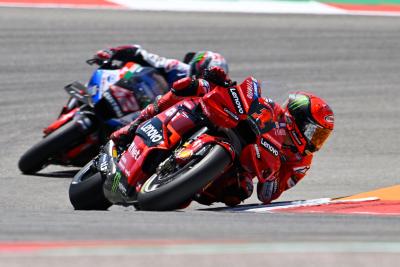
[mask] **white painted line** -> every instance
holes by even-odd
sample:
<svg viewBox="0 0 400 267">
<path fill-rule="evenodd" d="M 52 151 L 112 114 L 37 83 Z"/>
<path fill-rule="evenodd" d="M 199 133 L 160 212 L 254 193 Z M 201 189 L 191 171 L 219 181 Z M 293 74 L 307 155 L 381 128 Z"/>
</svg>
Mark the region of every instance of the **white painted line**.
<svg viewBox="0 0 400 267">
<path fill-rule="evenodd" d="M 342 200 L 338 199 L 336 200 L 332 200 L 331 203 L 346 203 L 359 202 L 372 201 L 381 200 L 377 197 L 365 197 L 367 198 L 352 199 Z"/>
<path fill-rule="evenodd" d="M 183 12 L 187 11 L 206 12 L 223 12 L 246 13 L 275 13 L 298 14 L 346 14 L 346 11 L 320 3 L 312 1 L 299 2 L 291 1 L 268 1 L 246 0 L 165 0 L 111 0 L 111 2 L 122 5 L 134 10 L 170 11 L 179 11 Z"/>
<path fill-rule="evenodd" d="M 237 207 L 224 209 L 224 211 L 241 212 L 267 213 L 273 213 L 276 209 L 280 210 L 285 209 L 303 207 L 308 207 L 324 205 L 330 204 L 351 203 L 355 203 L 380 200 L 376 197 L 369 197 L 365 198 L 346 200 L 333 200 L 330 198 L 325 198 L 306 200 L 295 201 L 285 202 L 277 202 L 265 205 L 252 206 L 248 207 Z"/>
</svg>

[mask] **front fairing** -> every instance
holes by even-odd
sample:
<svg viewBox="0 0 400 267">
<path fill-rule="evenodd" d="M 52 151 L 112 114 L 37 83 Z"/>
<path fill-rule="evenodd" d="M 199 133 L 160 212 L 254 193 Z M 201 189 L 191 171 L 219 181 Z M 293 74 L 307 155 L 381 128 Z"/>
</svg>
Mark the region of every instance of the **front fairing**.
<svg viewBox="0 0 400 267">
<path fill-rule="evenodd" d="M 92 97 L 92 99 L 93 103 L 97 103 L 101 98 L 103 93 L 107 90 L 108 90 L 109 86 L 115 84 L 120 78 L 120 70 L 112 70 L 98 69 L 93 72 L 93 73 L 87 85 L 89 92 Z"/>
</svg>

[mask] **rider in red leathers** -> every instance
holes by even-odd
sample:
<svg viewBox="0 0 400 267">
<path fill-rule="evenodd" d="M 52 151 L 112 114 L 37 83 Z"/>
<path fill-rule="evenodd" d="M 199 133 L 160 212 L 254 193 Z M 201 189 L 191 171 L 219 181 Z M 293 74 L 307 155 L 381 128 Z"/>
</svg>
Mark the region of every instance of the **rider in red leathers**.
<svg viewBox="0 0 400 267">
<path fill-rule="evenodd" d="M 258 177 L 257 194 L 260 201 L 266 204 L 276 199 L 285 191 L 289 189 L 299 182 L 310 168 L 314 152 L 320 149 L 332 131 L 334 124 L 333 112 L 324 100 L 312 94 L 303 92 L 297 92 L 289 95 L 288 99 L 282 107 L 270 99 L 259 98 L 260 108 L 250 114 L 258 124 L 263 134 L 267 139 L 261 138 L 261 146 L 269 152 L 267 158 L 251 158 L 251 155 L 260 155 L 258 144 L 249 144 L 244 147 L 241 153 L 240 160 L 241 166 L 230 171 L 217 179 L 194 197 L 196 201 L 202 204 L 209 205 L 215 202 L 222 202 L 229 206 L 234 206 L 252 195 L 253 189 L 253 178 L 256 178 L 256 174 L 251 172 L 251 160 L 263 160 L 267 167 L 262 172 L 262 177 Z M 140 116 L 130 124 L 112 134 L 111 139 L 121 146 L 129 144 L 132 140 L 138 125 L 142 122 L 165 110 L 186 97 L 204 95 L 218 85 L 223 87 L 232 83 L 222 68 L 214 67 L 205 71 L 202 79 L 184 78 L 174 83 L 171 90 L 141 112 Z"/>
</svg>

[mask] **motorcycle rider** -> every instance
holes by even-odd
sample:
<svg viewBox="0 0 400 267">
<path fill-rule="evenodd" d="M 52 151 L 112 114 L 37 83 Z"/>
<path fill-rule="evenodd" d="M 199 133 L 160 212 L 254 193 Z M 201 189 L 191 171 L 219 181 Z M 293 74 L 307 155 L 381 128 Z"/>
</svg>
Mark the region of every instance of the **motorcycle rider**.
<svg viewBox="0 0 400 267">
<path fill-rule="evenodd" d="M 101 64 L 115 60 L 123 62 L 134 62 L 144 67 L 149 67 L 155 71 L 151 75 L 152 78 L 143 80 L 134 75 L 124 76 L 114 84 L 110 86 L 110 90 L 105 92 L 105 96 L 117 114 L 129 109 L 130 111 L 132 106 L 137 106 L 142 109 L 155 100 L 160 95 L 166 93 L 175 81 L 185 77 L 193 76 L 198 77 L 207 68 L 217 66 L 221 68 L 228 74 L 228 66 L 226 60 L 218 53 L 210 51 L 200 51 L 196 53 L 192 52 L 187 53 L 183 62 L 175 59 L 169 59 L 146 51 L 140 45 L 125 45 L 107 49 L 99 50 L 94 57 L 95 62 Z M 122 94 L 126 90 L 131 91 Z M 125 113 L 120 115 L 127 115 Z"/>
<path fill-rule="evenodd" d="M 173 83 L 178 80 L 185 77 L 194 76 L 199 77 L 202 72 L 207 68 L 217 66 L 223 69 L 228 74 L 228 66 L 224 57 L 218 53 L 210 51 L 206 51 L 190 52 L 186 54 L 183 62 L 175 59 L 166 58 L 149 52 L 142 48 L 140 45 L 135 44 L 133 45 L 125 45 L 98 51 L 94 57 L 102 61 L 118 60 L 125 62 L 132 61 L 141 65 L 142 66 L 148 66 L 157 70 L 166 80 L 171 88 Z"/>
<path fill-rule="evenodd" d="M 285 191 L 297 184 L 306 174 L 310 168 L 314 152 L 318 151 L 323 145 L 334 128 L 334 115 L 328 104 L 322 99 L 310 93 L 302 92 L 291 93 L 282 107 L 270 99 L 260 99 L 262 108 L 250 114 L 262 127 L 262 134 L 269 139 L 261 139 L 261 145 L 270 152 L 266 158 L 262 159 L 267 166 L 262 172 L 262 182 L 257 183 L 257 195 L 260 201 L 266 204 L 277 198 Z M 125 146 L 132 141 L 136 130 L 140 123 L 169 108 L 186 97 L 195 96 L 201 96 L 213 89 L 216 85 L 223 86 L 228 86 L 233 84 L 222 68 L 214 67 L 205 70 L 202 79 L 184 78 L 174 83 L 172 89 L 152 104 L 146 107 L 138 118 L 130 124 L 113 133 L 110 137 L 117 144 Z M 258 144 L 248 144 L 241 152 L 244 156 L 240 157 L 241 167 L 230 171 L 217 179 L 204 190 L 196 195 L 194 200 L 202 204 L 209 205 L 215 202 L 222 202 L 229 206 L 234 206 L 252 195 L 253 189 L 252 179 L 256 176 L 249 169 L 251 155 L 260 155 Z"/>
</svg>

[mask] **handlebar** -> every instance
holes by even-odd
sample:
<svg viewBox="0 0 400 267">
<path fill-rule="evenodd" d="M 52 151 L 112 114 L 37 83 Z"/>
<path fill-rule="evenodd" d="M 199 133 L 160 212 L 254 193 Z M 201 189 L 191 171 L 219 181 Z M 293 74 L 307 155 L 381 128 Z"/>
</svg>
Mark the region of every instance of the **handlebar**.
<svg viewBox="0 0 400 267">
<path fill-rule="evenodd" d="M 118 69 L 122 67 L 126 62 L 114 60 L 107 60 L 101 59 L 95 56 L 93 58 L 86 60 L 86 63 L 89 65 L 98 65 L 100 68 L 105 69 Z"/>
</svg>

